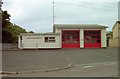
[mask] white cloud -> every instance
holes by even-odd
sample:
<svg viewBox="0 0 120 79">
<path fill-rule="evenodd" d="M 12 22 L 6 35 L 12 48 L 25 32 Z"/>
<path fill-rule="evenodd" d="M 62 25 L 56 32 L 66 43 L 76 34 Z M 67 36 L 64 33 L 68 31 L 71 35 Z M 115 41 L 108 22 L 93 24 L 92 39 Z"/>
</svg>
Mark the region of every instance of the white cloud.
<svg viewBox="0 0 120 79">
<path fill-rule="evenodd" d="M 74 2 L 71 1 L 73 0 L 66 0 L 63 2 L 59 0 L 54 0 L 55 2 L 55 23 L 91 23 L 104 24 L 109 26 L 111 28 L 109 29 L 110 31 L 113 25 L 117 19 L 118 16 L 117 15 L 118 13 L 117 8 L 117 1 L 119 0 L 109 0 L 109 2 L 107 2 L 108 0 L 105 2 L 95 2 L 98 1 L 104 1 L 102 0 L 95 0 L 94 2 L 90 2 L 90 0 L 74 0 Z M 16 0 L 7 0 L 9 1 L 5 2 L 4 3 L 3 9 L 8 11 L 9 14 L 10 12 L 11 17 L 11 21 L 14 23 L 19 25 L 28 30 L 32 30 L 36 32 L 43 32 L 52 31 L 52 11 L 53 7 L 52 2 L 51 0 Z M 110 1 L 114 1 L 115 2 L 110 2 Z M 86 2 L 87 1 L 89 2 Z"/>
</svg>

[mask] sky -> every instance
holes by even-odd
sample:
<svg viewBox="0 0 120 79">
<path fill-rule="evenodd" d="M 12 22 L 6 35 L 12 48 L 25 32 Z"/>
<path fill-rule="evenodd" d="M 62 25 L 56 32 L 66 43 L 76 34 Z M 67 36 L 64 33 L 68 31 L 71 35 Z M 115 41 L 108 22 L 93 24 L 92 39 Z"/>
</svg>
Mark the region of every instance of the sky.
<svg viewBox="0 0 120 79">
<path fill-rule="evenodd" d="M 3 1 L 2 9 L 5 10 L 9 11 L 8 12 L 11 16 L 11 22 L 20 26 L 28 31 L 34 31 L 35 33 L 39 33 L 52 32 L 53 30 L 53 1 L 54 1 L 54 24 L 96 24 L 108 26 L 107 30 L 112 30 L 112 28 L 115 23 L 118 19 L 118 1 L 120 0 L 94 0 L 94 3 L 93 0 L 63 0 L 65 1 L 58 0 L 21 0 L 5 0 L 7 1 Z"/>
</svg>

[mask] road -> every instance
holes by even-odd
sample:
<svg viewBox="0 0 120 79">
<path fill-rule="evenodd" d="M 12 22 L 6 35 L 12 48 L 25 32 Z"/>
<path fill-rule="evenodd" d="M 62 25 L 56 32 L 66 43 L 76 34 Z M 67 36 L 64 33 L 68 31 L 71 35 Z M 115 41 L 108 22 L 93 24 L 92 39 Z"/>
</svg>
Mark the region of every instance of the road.
<svg viewBox="0 0 120 79">
<path fill-rule="evenodd" d="M 52 68 L 63 67 L 69 64 L 72 64 L 72 67 L 68 69 L 59 71 L 49 72 L 30 73 L 20 74 L 7 74 L 4 76 L 11 77 L 114 77 L 118 76 L 118 49 L 116 48 L 108 48 L 106 49 L 68 49 L 50 50 L 32 50 L 14 51 L 3 51 L 3 71 L 19 71 L 28 70 L 45 69 Z"/>
</svg>

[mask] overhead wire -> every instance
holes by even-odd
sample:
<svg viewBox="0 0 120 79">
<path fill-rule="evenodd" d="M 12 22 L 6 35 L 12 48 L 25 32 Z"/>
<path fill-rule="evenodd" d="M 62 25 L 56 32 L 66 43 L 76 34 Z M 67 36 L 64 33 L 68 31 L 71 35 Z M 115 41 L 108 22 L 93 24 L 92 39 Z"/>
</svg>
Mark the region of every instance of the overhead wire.
<svg viewBox="0 0 120 79">
<path fill-rule="evenodd" d="M 81 4 L 76 4 L 69 2 L 55 2 L 57 3 L 69 6 L 73 6 L 87 8 L 94 9 L 103 11 L 116 12 L 117 10 L 117 6 L 115 6 L 113 7 L 112 5 L 108 4 L 109 5 L 96 3 L 88 2 L 78 2 Z M 97 4 L 96 6 L 98 7 L 95 7 L 94 5 Z M 104 8 L 99 8 L 99 7 L 103 7 Z M 114 8 L 114 10 L 112 9 L 110 8 Z M 108 9 L 107 10 L 107 8 L 108 8 Z M 116 8 L 116 9 L 115 10 L 115 8 Z"/>
</svg>

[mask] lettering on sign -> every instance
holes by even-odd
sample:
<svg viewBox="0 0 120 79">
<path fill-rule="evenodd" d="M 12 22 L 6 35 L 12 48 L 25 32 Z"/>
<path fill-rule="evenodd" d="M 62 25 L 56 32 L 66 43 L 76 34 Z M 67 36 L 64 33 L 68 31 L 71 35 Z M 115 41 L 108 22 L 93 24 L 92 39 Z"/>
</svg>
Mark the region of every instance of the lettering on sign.
<svg viewBox="0 0 120 79">
<path fill-rule="evenodd" d="M 42 37 L 28 37 L 25 39 L 42 39 Z"/>
</svg>

